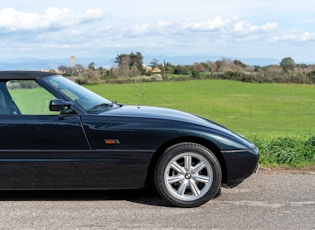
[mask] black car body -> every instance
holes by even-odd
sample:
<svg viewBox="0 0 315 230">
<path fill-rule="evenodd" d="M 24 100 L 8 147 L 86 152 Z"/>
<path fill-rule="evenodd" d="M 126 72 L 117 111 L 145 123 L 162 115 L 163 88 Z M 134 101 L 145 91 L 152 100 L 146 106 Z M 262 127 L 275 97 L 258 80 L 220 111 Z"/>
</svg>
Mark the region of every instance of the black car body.
<svg viewBox="0 0 315 230">
<path fill-rule="evenodd" d="M 170 109 L 142 106 L 119 105 L 100 97 L 67 79 L 52 73 L 29 71 L 1 71 L 0 79 L 0 190 L 23 189 L 132 189 L 141 188 L 153 181 L 163 197 L 172 204 L 183 207 L 199 206 L 215 196 L 221 185 L 235 187 L 256 170 L 258 162 L 258 150 L 251 142 L 227 129 L 209 120 L 190 114 Z M 48 96 L 41 100 L 37 99 L 47 92 Z M 36 95 L 35 100 L 24 95 Z M 41 108 L 39 110 L 30 108 L 32 106 Z"/>
</svg>

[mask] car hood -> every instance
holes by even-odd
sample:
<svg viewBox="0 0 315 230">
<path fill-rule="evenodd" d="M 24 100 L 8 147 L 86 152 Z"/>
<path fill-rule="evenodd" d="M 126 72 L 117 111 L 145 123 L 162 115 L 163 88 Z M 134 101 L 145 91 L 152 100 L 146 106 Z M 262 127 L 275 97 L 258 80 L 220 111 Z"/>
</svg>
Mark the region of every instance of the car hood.
<svg viewBox="0 0 315 230">
<path fill-rule="evenodd" d="M 124 105 L 119 108 L 112 109 L 102 113 L 99 115 L 124 116 L 129 117 L 148 118 L 153 119 L 170 120 L 190 123 L 194 124 L 208 127 L 222 132 L 228 133 L 232 133 L 230 130 L 212 121 L 189 113 L 176 110 L 172 109 L 158 107 L 144 106 L 140 106 Z"/>
<path fill-rule="evenodd" d="M 254 145 L 248 140 L 242 136 L 236 134 L 230 130 L 210 120 L 188 113 L 172 109 L 156 107 L 144 106 L 138 106 L 124 105 L 119 107 L 115 106 L 105 112 L 98 114 L 101 115 L 123 117 L 127 117 L 153 119 L 165 120 L 167 122 L 171 121 L 178 122 L 183 122 L 188 125 L 199 126 L 200 130 L 202 130 L 209 134 L 210 133 L 214 142 L 217 142 L 218 146 L 221 146 L 221 149 L 225 149 L 234 148 L 236 145 L 238 149 L 250 148 L 254 148 Z M 210 128 L 211 132 L 207 132 Z"/>
</svg>

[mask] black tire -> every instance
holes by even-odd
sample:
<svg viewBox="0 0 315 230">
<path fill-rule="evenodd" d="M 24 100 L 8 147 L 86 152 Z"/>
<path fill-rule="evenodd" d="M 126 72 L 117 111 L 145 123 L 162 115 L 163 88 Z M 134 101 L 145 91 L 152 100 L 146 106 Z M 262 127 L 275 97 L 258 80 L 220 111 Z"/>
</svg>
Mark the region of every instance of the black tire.
<svg viewBox="0 0 315 230">
<path fill-rule="evenodd" d="M 218 198 L 221 194 L 222 190 L 221 192 L 221 188 L 219 188 L 219 189 L 213 198 Z"/>
<path fill-rule="evenodd" d="M 154 176 L 155 184 L 158 191 L 163 198 L 172 205 L 187 208 L 197 207 L 207 202 L 217 194 L 220 188 L 222 175 L 220 164 L 214 154 L 208 149 L 201 145 L 193 143 L 187 142 L 183 143 L 177 144 L 168 148 L 160 158 L 156 166 Z"/>
</svg>

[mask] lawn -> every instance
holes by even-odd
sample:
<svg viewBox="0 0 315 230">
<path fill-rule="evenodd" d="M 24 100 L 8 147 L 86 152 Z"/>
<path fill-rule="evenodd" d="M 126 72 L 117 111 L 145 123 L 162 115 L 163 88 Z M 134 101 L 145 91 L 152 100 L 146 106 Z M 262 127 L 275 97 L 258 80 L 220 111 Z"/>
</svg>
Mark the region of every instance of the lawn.
<svg viewBox="0 0 315 230">
<path fill-rule="evenodd" d="M 277 84 L 258 84 L 219 80 L 194 80 L 196 81 L 174 82 L 162 82 L 130 84 L 110 84 L 88 85 L 86 87 L 110 100 L 115 100 L 120 103 L 142 105 L 160 106 L 177 109 L 193 113 L 211 119 L 224 125 L 237 132 L 247 135 L 280 136 L 297 135 L 314 135 L 315 131 L 315 85 Z"/>
</svg>

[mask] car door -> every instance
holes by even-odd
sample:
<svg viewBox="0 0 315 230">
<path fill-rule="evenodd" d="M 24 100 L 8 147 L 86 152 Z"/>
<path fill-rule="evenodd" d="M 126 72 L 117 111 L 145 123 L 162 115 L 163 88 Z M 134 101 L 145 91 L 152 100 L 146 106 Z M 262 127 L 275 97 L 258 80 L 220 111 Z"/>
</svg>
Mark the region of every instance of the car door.
<svg viewBox="0 0 315 230">
<path fill-rule="evenodd" d="M 21 80 L 17 81 L 1 82 L 4 95 L 6 101 L 11 100 L 16 108 L 10 112 L 0 113 L 0 189 L 43 189 L 58 188 L 85 187 L 89 180 L 84 172 L 84 167 L 87 167 L 86 156 L 90 151 L 90 148 L 84 133 L 79 114 L 60 115 L 59 113 L 49 111 L 49 100 L 56 98 L 43 88 L 38 85 L 35 81 L 27 81 Z"/>
</svg>

